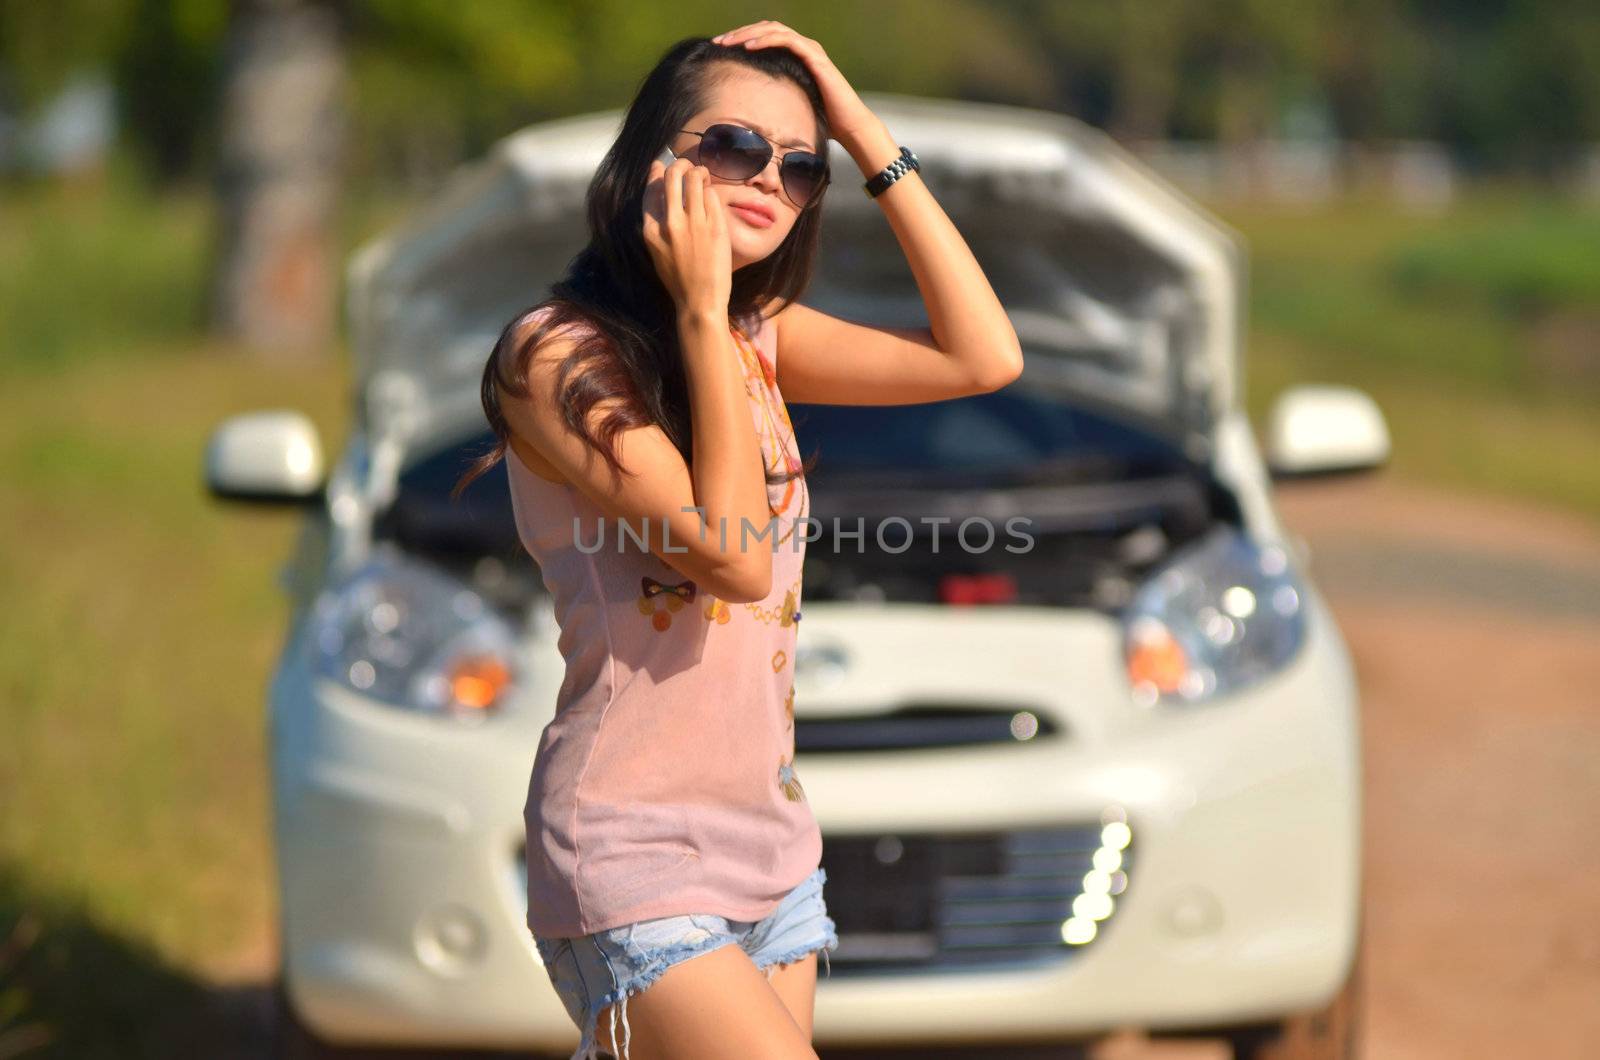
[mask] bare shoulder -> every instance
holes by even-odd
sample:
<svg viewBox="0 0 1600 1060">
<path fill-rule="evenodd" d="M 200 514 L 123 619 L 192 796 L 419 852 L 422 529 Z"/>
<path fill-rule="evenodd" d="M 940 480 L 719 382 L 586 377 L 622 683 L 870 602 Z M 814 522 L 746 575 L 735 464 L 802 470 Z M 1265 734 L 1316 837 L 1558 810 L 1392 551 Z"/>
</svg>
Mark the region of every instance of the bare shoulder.
<svg viewBox="0 0 1600 1060">
<path fill-rule="evenodd" d="M 560 366 L 586 336 L 584 328 L 568 326 L 547 333 L 527 354 L 521 379 L 526 389 L 526 396 L 501 395 L 501 410 L 511 430 L 509 445 L 528 468 L 547 480 L 561 485 L 571 481 L 545 452 L 557 442 L 557 434 L 567 434 L 562 410 Z M 517 324 L 516 337 L 524 344 L 532 338 L 539 322 L 532 315 Z M 594 407 L 587 418 L 591 424 L 608 412 L 609 402 Z"/>
</svg>

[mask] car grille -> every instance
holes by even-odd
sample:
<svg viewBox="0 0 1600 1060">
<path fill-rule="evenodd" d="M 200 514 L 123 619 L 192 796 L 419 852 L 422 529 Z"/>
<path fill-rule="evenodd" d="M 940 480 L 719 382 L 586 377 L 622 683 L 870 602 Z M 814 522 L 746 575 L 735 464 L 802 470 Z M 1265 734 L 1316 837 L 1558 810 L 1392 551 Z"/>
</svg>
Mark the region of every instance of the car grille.
<svg viewBox="0 0 1600 1060">
<path fill-rule="evenodd" d="M 1016 745 L 1063 737 L 1062 729 L 1050 712 L 1030 704 L 912 704 L 894 710 L 849 713 L 833 709 L 827 716 L 798 716 L 795 726 L 795 751 L 809 756 L 825 754 L 897 751 L 1004 744 Z"/>
<path fill-rule="evenodd" d="M 824 901 L 841 943 L 828 957 L 832 976 L 1027 966 L 1068 960 L 1102 938 L 1129 882 L 1134 846 L 1123 810 L 1112 806 L 1098 823 L 1088 821 L 1044 828 L 975 833 L 884 832 L 853 835 L 823 835 Z M 515 889 L 525 904 L 524 843 L 517 843 L 512 870 Z"/>
<path fill-rule="evenodd" d="M 1014 966 L 1067 960 L 1101 937 L 1128 882 L 1132 850 L 1131 833 L 1120 810 L 1112 810 L 1104 820 L 1037 829 L 984 833 L 889 833 L 824 836 L 825 901 L 841 943 L 829 956 L 833 976 L 900 971 L 971 970 L 978 966 Z"/>
</svg>

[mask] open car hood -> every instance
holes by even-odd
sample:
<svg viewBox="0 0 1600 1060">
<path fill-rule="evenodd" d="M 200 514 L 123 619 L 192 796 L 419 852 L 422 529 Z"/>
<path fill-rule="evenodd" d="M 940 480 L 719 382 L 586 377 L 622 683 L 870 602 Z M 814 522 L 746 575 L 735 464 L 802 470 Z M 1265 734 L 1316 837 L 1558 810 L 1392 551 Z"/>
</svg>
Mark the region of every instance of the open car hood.
<svg viewBox="0 0 1600 1060">
<path fill-rule="evenodd" d="M 864 92 L 864 101 L 922 161 L 921 175 L 968 242 L 1003 303 L 1024 347 L 1026 380 L 1124 414 L 1177 441 L 1197 461 L 1209 458 L 1215 422 L 1238 400 L 1244 267 L 1243 241 L 1101 132 L 1063 114 L 1020 108 Z M 454 436 L 483 426 L 479 389 L 486 358 L 506 321 L 543 298 L 587 240 L 583 201 L 591 176 L 621 126 L 620 109 L 530 126 L 498 142 L 486 158 L 464 166 L 407 226 L 361 247 L 349 265 L 348 299 L 361 424 L 370 439 L 385 439 L 408 451 L 425 439 Z M 825 201 L 821 259 L 803 303 L 851 320 L 882 325 L 927 326 L 927 311 L 881 206 L 859 190 L 862 179 L 847 153 L 833 145 L 834 185 Z"/>
</svg>

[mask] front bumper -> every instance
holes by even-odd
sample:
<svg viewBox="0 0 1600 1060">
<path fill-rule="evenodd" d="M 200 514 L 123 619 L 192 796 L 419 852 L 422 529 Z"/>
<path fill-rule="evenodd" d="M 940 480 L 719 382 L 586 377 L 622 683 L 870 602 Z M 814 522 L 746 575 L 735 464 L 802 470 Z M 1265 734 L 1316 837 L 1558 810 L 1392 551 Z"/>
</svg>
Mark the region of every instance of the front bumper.
<svg viewBox="0 0 1600 1060">
<path fill-rule="evenodd" d="M 841 946 L 817 991 L 815 1026 L 819 1044 L 958 1043 L 1088 1036 L 1127 1026 L 1169 1030 L 1269 1019 L 1326 1002 L 1337 992 L 1353 959 L 1359 918 L 1361 789 L 1357 703 L 1350 660 L 1319 596 L 1310 590 L 1304 651 L 1274 680 L 1226 702 L 1146 713 L 1129 704 L 1119 684 L 1117 627 L 1097 616 L 1023 610 L 807 608 L 807 637 L 851 642 L 863 659 L 850 693 L 872 697 L 907 679 L 952 694 L 1066 698 L 1070 737 L 1047 744 L 800 758 L 796 764 L 823 829 L 830 911 L 841 926 Z M 524 928 L 520 813 L 540 721 L 511 722 L 500 732 L 453 733 L 288 671 L 275 684 L 276 817 L 287 987 L 304 1021 L 332 1040 L 564 1050 L 577 1038 Z M 850 924 L 874 888 L 872 851 L 928 849 L 955 836 L 999 850 L 1017 836 L 1092 836 L 1120 814 L 1132 832 L 1119 867 L 1127 878 L 1090 938 L 1041 948 L 1037 931 L 1023 933 L 1032 944 L 984 961 L 930 961 L 920 968 L 852 964 Z M 1079 864 L 1061 887 L 1064 917 L 1083 886 Z M 939 645 L 909 667 L 902 645 Z M 1050 661 L 1029 669 L 1004 665 L 1007 658 Z M 827 692 L 800 699 L 826 713 Z"/>
</svg>

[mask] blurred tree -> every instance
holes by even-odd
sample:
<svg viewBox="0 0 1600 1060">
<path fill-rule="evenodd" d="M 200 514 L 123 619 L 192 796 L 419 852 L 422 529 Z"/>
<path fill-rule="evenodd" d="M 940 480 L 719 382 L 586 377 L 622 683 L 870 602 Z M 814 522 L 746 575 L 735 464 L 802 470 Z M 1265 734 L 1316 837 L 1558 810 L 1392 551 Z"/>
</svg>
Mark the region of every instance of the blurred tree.
<svg viewBox="0 0 1600 1060">
<path fill-rule="evenodd" d="M 1174 136 L 1244 142 L 1277 132 L 1286 104 L 1327 98 L 1340 135 L 1356 140 L 1400 137 L 1443 140 L 1461 157 L 1486 169 L 1553 171 L 1600 134 L 1600 5 L 1590 0 L 1108 0 L 1080 4 L 1049 0 L 887 0 L 867 6 L 843 0 L 775 0 L 759 14 L 732 0 L 677 0 L 669 9 L 622 0 L 325 0 L 346 15 L 352 96 L 348 174 L 362 188 L 391 183 L 410 195 L 436 185 L 450 168 L 522 123 L 625 103 L 643 70 L 680 34 L 717 32 L 761 15 L 781 19 L 825 43 L 836 63 L 860 88 L 1000 101 L 1063 110 L 1130 140 Z M 125 133 L 160 181 L 207 171 L 212 161 L 228 0 L 11 0 L 0 4 L 0 96 L 35 109 L 82 67 L 112 67 L 119 88 Z M 916 33 L 883 35 L 879 28 L 890 22 L 916 27 Z"/>
<path fill-rule="evenodd" d="M 1168 133 L 1174 101 L 1180 88 L 1177 61 L 1185 38 L 1182 0 L 1158 0 L 1146 3 L 1116 5 L 1117 25 L 1109 43 L 1114 65 L 1112 90 L 1113 108 L 1107 122 L 1108 131 L 1115 137 L 1129 141 L 1163 139 Z"/>
<path fill-rule="evenodd" d="M 214 162 L 221 67 L 221 51 L 229 13 L 223 0 L 122 0 L 130 15 L 111 63 L 121 89 L 119 106 L 129 141 L 156 182 L 163 183 L 194 177 L 209 171 Z"/>
<path fill-rule="evenodd" d="M 1426 126 L 1428 89 L 1425 68 L 1416 58 L 1428 47 L 1420 28 L 1396 0 L 1347 0 L 1339 18 L 1328 20 L 1321 42 L 1317 76 L 1325 87 L 1337 130 L 1347 139 L 1361 141 L 1407 135 Z"/>
<path fill-rule="evenodd" d="M 1479 167 L 1496 170 L 1519 170 L 1546 177 L 1555 176 L 1572 161 L 1574 146 L 1600 138 L 1600 7 L 1588 0 L 1500 0 L 1492 4 L 1419 0 L 1416 5 L 1426 13 L 1436 45 L 1430 67 L 1440 82 L 1450 85 L 1451 140 Z M 1485 6 L 1499 17 L 1484 17 Z"/>
<path fill-rule="evenodd" d="M 1024 101 L 1058 107 L 1126 139 L 1156 139 L 1176 135 L 1242 144 L 1275 133 L 1284 99 L 1308 96 L 1321 26 L 1332 18 L 1328 4 L 1306 0 L 1116 0 L 1093 4 L 1064 4 L 1049 0 L 1022 0 L 1005 8 L 1019 21 L 1018 36 L 1032 40 L 1050 59 L 1058 80 L 1055 100 Z"/>
<path fill-rule="evenodd" d="M 353 131 L 351 178 L 361 186 L 393 184 L 412 194 L 435 187 L 453 165 L 477 155 L 510 130 L 535 121 L 625 105 L 645 72 L 679 36 L 714 34 L 754 19 L 747 5 L 726 0 L 680 0 L 668 10 L 625 0 L 519 0 L 456 6 L 427 0 L 370 0 L 352 5 L 352 62 L 357 122 Z M 825 44 L 831 57 L 858 88 L 1009 101 L 1043 101 L 1051 98 L 1050 58 L 1017 30 L 1005 7 L 966 0 L 888 0 L 871 7 L 834 0 L 788 3 L 777 0 L 759 15 L 784 21 Z M 884 37 L 879 28 L 888 21 L 918 26 L 916 35 Z"/>
<path fill-rule="evenodd" d="M 78 69 L 104 67 L 123 45 L 132 14 L 130 0 L 56 0 L 50 4 L 9 1 L 0 4 L 0 66 L 14 94 L 26 108 L 38 106 L 64 85 Z"/>
<path fill-rule="evenodd" d="M 117 88 L 120 146 L 142 160 L 150 183 L 164 186 L 214 175 L 221 217 L 211 295 L 212 319 L 223 332 L 279 350 L 319 345 L 331 338 L 337 318 L 337 253 L 348 232 L 333 226 L 342 183 L 359 190 L 362 204 L 412 200 L 439 185 L 454 167 L 525 123 L 625 105 L 647 67 L 680 35 L 714 33 L 766 15 L 819 39 L 858 89 L 1015 103 L 1063 111 L 1126 139 L 1211 138 L 1239 145 L 1284 133 L 1292 116 L 1327 107 L 1339 136 L 1352 140 L 1406 138 L 1442 141 L 1456 157 L 1485 172 L 1559 174 L 1574 170 L 1600 135 L 1600 6 L 1593 0 L 1034 0 L 885 0 L 869 6 L 842 0 L 774 0 L 759 14 L 733 0 L 676 0 L 670 9 L 617 0 L 172 0 L 0 0 L 0 110 L 0 127 L 35 118 L 77 77 L 108 70 Z M 884 35 L 884 24 L 912 25 L 916 32 Z"/>
<path fill-rule="evenodd" d="M 368 0 L 350 6 L 353 103 L 358 120 L 352 130 L 351 180 L 359 186 L 395 187 L 415 195 L 437 185 L 451 167 L 486 148 L 496 138 L 527 121 L 583 109 L 584 87 L 594 77 L 583 59 L 594 52 L 580 46 L 580 26 L 586 4 L 559 0 L 513 0 L 509 2 L 450 4 L 426 0 Z M 612 40 L 619 56 L 627 52 L 624 42 Z"/>
<path fill-rule="evenodd" d="M 216 62 L 227 11 L 223 0 L 56 0 L 48 3 L 0 2 L 0 100 L 24 112 L 37 112 L 76 77 L 87 72 L 107 72 L 117 87 L 116 102 L 121 138 L 145 164 L 149 176 L 157 183 L 192 175 L 202 170 L 216 92 Z"/>
<path fill-rule="evenodd" d="M 1205 26 L 1191 25 L 1201 34 L 1212 56 L 1212 64 L 1217 72 L 1216 138 L 1224 144 L 1245 144 L 1278 133 L 1279 100 L 1296 92 L 1315 61 L 1317 39 L 1323 20 L 1334 14 L 1330 5 L 1303 0 L 1226 0 L 1219 4 L 1203 5 L 1195 11 L 1205 14 Z"/>
<path fill-rule="evenodd" d="M 260 350 L 279 352 L 319 351 L 327 348 L 336 333 L 338 281 L 333 226 L 340 190 L 340 166 L 346 127 L 344 32 L 337 9 L 320 0 L 235 0 L 223 55 L 222 123 L 217 177 L 220 217 L 216 267 L 213 272 L 212 315 L 215 329 Z"/>
</svg>

